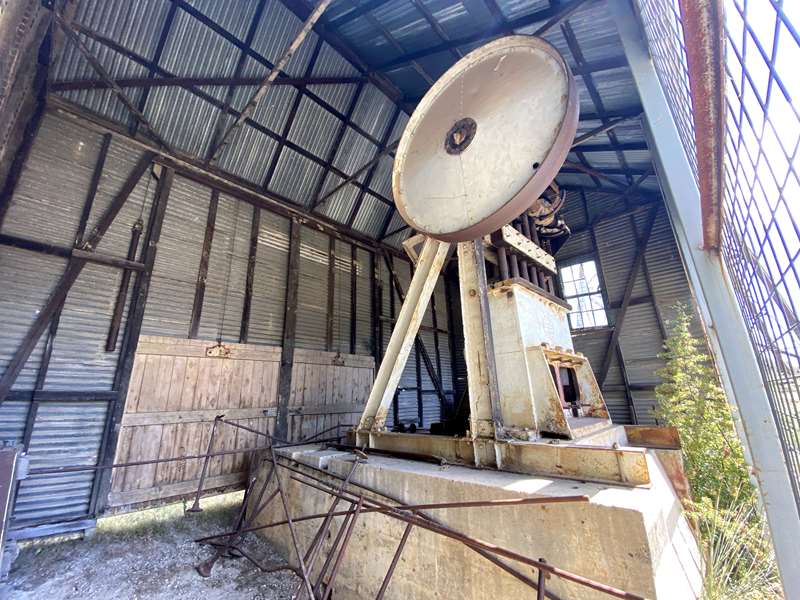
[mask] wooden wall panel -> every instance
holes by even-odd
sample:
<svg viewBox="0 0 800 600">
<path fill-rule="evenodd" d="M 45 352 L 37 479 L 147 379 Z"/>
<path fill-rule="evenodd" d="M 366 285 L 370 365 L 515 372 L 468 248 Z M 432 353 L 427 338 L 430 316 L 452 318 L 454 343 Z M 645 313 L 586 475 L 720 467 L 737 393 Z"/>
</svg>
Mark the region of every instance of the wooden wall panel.
<svg viewBox="0 0 800 600">
<path fill-rule="evenodd" d="M 291 440 L 296 441 L 316 435 L 326 438 L 325 430 L 339 426 L 342 433 L 351 426 L 356 424 L 366 403 L 374 376 L 374 361 L 373 357 L 302 349 L 295 349 L 289 412 L 289 429 Z M 331 436 L 337 432 L 331 431 Z"/>
<path fill-rule="evenodd" d="M 225 344 L 231 353 L 227 358 L 209 357 L 205 353 L 215 342 L 142 335 L 137 349 L 115 462 L 119 463 L 206 453 L 214 417 L 223 413 L 228 420 L 262 431 L 274 428 L 280 348 L 242 344 Z M 117 508 L 189 494 L 197 487 L 203 460 L 188 460 L 116 469 L 113 474 L 109 506 Z M 245 480 L 248 464 L 246 454 L 215 457 L 209 461 L 206 489 L 235 485 Z M 264 440 L 255 434 L 221 423 L 215 436 L 214 451 L 220 451 L 264 445 Z"/>
<path fill-rule="evenodd" d="M 206 352 L 215 342 L 142 335 L 136 353 L 115 462 L 120 463 L 206 453 L 214 417 L 222 413 L 230 420 L 260 431 L 274 431 L 281 349 L 277 347 L 246 344 L 225 344 L 231 353 L 228 358 L 208 357 Z M 339 426 L 342 433 L 357 421 L 368 397 L 374 374 L 374 359 L 370 357 L 297 349 L 294 356 L 289 413 L 290 440 L 297 441 L 316 435 L 326 439 L 337 432 L 324 433 L 326 429 Z M 197 489 L 203 460 L 189 460 L 115 469 L 108 506 L 117 511 L 136 505 L 188 495 Z M 243 483 L 246 477 L 248 458 L 245 453 L 211 458 L 205 488 L 209 490 Z M 214 444 L 214 451 L 250 448 L 265 444 L 265 439 L 253 433 L 219 423 Z"/>
</svg>

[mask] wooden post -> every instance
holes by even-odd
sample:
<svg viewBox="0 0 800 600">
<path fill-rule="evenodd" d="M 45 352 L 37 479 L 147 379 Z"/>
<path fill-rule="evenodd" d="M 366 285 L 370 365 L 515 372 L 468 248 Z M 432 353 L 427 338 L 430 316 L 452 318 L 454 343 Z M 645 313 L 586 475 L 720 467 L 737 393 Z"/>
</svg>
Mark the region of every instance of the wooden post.
<svg viewBox="0 0 800 600">
<path fill-rule="evenodd" d="M 248 339 L 248 334 L 252 303 L 252 296 L 260 228 L 260 209 L 253 207 L 253 215 L 251 225 L 251 231 L 247 270 L 245 286 L 245 290 L 240 331 L 240 343 L 247 343 Z"/>
<path fill-rule="evenodd" d="M 334 305 L 336 280 L 335 267 L 336 256 L 335 253 L 335 238 L 330 235 L 329 240 L 328 254 L 327 289 L 326 314 L 326 329 L 325 348 L 328 352 L 333 351 L 333 341 L 334 311 L 338 308 Z"/>
<path fill-rule="evenodd" d="M 351 244 L 350 271 L 351 278 L 350 283 L 351 300 L 350 311 L 350 354 L 355 354 L 356 350 L 357 324 L 357 313 L 358 309 L 357 294 L 357 247 Z"/>
<path fill-rule="evenodd" d="M 145 265 L 145 270 L 137 274 L 133 289 L 131 302 L 121 348 L 120 357 L 113 387 L 117 392 L 117 401 L 109 407 L 109 411 L 113 411 L 104 435 L 103 443 L 105 450 L 98 460 L 99 464 L 108 464 L 113 462 L 117 447 L 120 427 L 125 405 L 129 383 L 149 292 L 150 283 L 168 200 L 174 177 L 174 170 L 162 167 L 156 190 L 142 247 L 142 260 Z M 103 470 L 95 480 L 93 490 L 94 502 L 99 513 L 106 507 L 111 481 L 112 470 Z"/>
<path fill-rule="evenodd" d="M 197 276 L 195 294 L 190 323 L 190 328 L 188 334 L 188 338 L 197 338 L 201 316 L 211 248 L 215 229 L 215 224 L 218 207 L 219 195 L 219 191 L 213 188 L 210 199 L 205 234 Z"/>
<path fill-rule="evenodd" d="M 299 221 L 293 219 L 291 223 L 286 286 L 286 298 L 281 360 L 279 375 L 277 416 L 275 428 L 275 437 L 286 439 L 288 432 L 288 411 L 291 392 L 293 361 L 295 346 L 299 277 L 299 263 L 301 228 Z"/>
</svg>

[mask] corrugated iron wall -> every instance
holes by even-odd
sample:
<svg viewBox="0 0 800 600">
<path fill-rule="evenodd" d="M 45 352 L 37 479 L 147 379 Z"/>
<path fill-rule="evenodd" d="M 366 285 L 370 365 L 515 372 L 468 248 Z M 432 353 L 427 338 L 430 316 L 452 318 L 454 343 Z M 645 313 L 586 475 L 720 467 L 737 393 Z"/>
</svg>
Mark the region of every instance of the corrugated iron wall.
<svg viewBox="0 0 800 600">
<path fill-rule="evenodd" d="M 350 82 L 273 85 L 247 122 L 234 132 L 213 163 L 244 183 L 311 210 L 323 195 L 377 155 L 389 128 L 387 142 L 398 140 L 409 117 L 404 113 L 394 118 L 398 106 L 369 81 L 357 82 L 364 74 L 312 31 L 283 71 L 290 77 L 350 77 Z M 251 0 L 208 1 L 179 4 L 170 18 L 172 0 L 109 3 L 102 0 L 79 1 L 74 21 L 82 26 L 83 40 L 113 78 L 179 77 L 264 78 L 300 29 L 303 23 L 278 0 L 268 0 L 260 14 Z M 257 86 L 187 85 L 129 89 L 129 97 L 171 147 L 205 161 L 216 129 L 231 126 L 235 116 L 223 110 L 228 100 L 233 111 L 243 110 Z M 372 237 L 380 236 L 391 209 L 391 159 L 386 157 L 368 182 L 363 175 L 314 209 L 320 214 Z M 138 123 L 108 89 L 57 90 L 60 97 L 134 131 Z M 54 82 L 96 79 L 96 73 L 73 45 L 67 44 L 54 70 Z M 344 132 L 340 143 L 334 148 L 341 127 Z M 247 38 L 250 48 L 243 50 Z"/>
<path fill-rule="evenodd" d="M 3 424 L 2 439 L 25 445 L 35 468 L 96 464 L 104 441 L 108 414 L 117 394 L 112 389 L 119 361 L 120 344 L 106 352 L 106 342 L 122 271 L 108 266 L 89 264 L 83 270 L 59 311 L 48 364 L 44 369 L 43 356 L 48 334 L 42 336 L 14 385 L 11 398 L 0 406 L 0 420 Z M 42 124 L 0 230 L 3 235 L 68 248 L 72 248 L 79 231 L 92 175 L 101 153 L 102 136 L 70 121 L 47 116 Z M 0 341 L 3 371 L 67 265 L 67 259 L 3 245 L 0 249 Z M 31 476 L 18 487 L 14 520 L 15 529 L 44 522 L 85 518 L 92 512 L 95 478 L 92 472 Z M 141 152 L 123 140 L 114 138 L 109 144 L 105 166 L 88 217 L 86 231 L 90 230 L 122 185 Z M 153 193 L 148 174 L 142 177 L 98 247 L 98 251 L 116 256 L 126 256 L 132 227 L 140 218 L 147 220 Z M 123 311 L 120 328 L 124 330 L 128 312 Z"/>
<path fill-rule="evenodd" d="M 239 342 L 279 345 L 283 342 L 290 220 L 179 175 L 175 176 L 168 198 L 142 326 L 142 334 Z M 128 306 L 132 293 L 129 289 L 116 345 L 106 352 L 106 343 L 122 271 L 105 265 L 88 264 L 63 303 L 45 378 L 40 376 L 45 334 L 15 383 L 14 396 L 0 406 L 2 438 L 25 444 L 36 468 L 100 462 L 114 405 Z M 103 135 L 77 121 L 54 113 L 47 113 L 0 232 L 5 237 L 0 249 L 0 270 L 4 283 L 0 297 L 0 346 L 5 367 L 67 264 L 67 258 L 9 246 L 11 238 L 37 241 L 68 249 L 73 246 L 92 177 L 106 142 L 107 154 L 86 228 L 90 231 L 132 170 L 142 151 L 116 134 L 104 142 Z M 296 344 L 298 348 L 374 356 L 376 318 L 387 343 L 392 325 L 391 300 L 396 314 L 401 304 L 399 293 L 390 283 L 383 256 L 308 226 L 301 226 Z M 19 487 L 15 528 L 59 521 L 83 522 L 92 516 L 97 498 L 97 479 L 90 473 L 33 476 Z M 441 401 L 416 349 L 407 367 L 397 408 L 401 421 L 427 427 L 441 418 Z M 146 171 L 98 247 L 98 252 L 119 257 L 126 256 L 133 228 L 148 221 L 157 183 Z M 420 336 L 451 403 L 452 385 L 448 316 L 443 281 L 438 286 Z M 392 264 L 403 291 L 408 287 L 412 272 L 410 263 L 395 257 Z M 252 299 L 245 328 L 245 292 L 252 263 Z M 376 292 L 383 298 L 384 310 L 373 315 L 373 299 Z M 372 286 L 373 262 L 380 267 L 379 293 Z"/>
<path fill-rule="evenodd" d="M 556 256 L 558 266 L 562 267 L 589 259 L 595 260 L 599 268 L 609 326 L 573 331 L 575 347 L 588 357 L 599 379 L 615 323 L 619 318 L 621 303 L 641 237 L 645 235 L 648 223 L 655 211 L 654 221 L 641 266 L 634 280 L 630 299 L 618 340 L 619 352 L 612 348 L 612 357 L 603 388 L 604 396 L 613 420 L 622 423 L 654 424 L 655 388 L 659 380 L 655 372 L 664 365 L 658 355 L 662 350 L 664 335 L 678 302 L 692 306 L 691 294 L 666 212 L 660 200 L 653 199 L 639 207 L 619 196 L 605 193 L 570 191 L 563 214 L 574 233 Z"/>
<path fill-rule="evenodd" d="M 430 358 L 436 378 L 440 381 L 445 394 L 444 403 L 440 398 L 421 353 L 421 349 L 417 343 L 412 349 L 399 383 L 392 409 L 387 420 L 387 427 L 412 424 L 422 428 L 429 428 L 431 424 L 442 420 L 452 408 L 456 394 L 453 379 L 453 368 L 450 349 L 449 311 L 454 309 L 446 302 L 445 277 L 443 273 L 439 278 L 432 299 L 425 313 L 418 337 Z M 391 335 L 393 324 L 402 304 L 400 293 L 404 295 L 409 286 L 413 272 L 411 262 L 381 257 L 379 265 L 380 326 L 381 355 L 385 351 Z M 400 290 L 393 283 L 389 267 L 396 276 Z"/>
</svg>

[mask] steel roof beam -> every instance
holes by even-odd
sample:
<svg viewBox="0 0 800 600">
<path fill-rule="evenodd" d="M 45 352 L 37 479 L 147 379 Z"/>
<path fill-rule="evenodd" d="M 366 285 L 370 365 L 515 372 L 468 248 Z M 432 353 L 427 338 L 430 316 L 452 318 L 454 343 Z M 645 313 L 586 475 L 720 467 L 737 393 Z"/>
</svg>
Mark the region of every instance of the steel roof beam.
<svg viewBox="0 0 800 600">
<path fill-rule="evenodd" d="M 586 87 L 592 102 L 604 125 L 608 125 L 610 121 L 609 117 L 605 112 L 605 108 L 601 97 L 594 83 L 591 73 L 585 70 L 588 63 L 586 61 L 576 37 L 571 27 L 570 23 L 567 21 L 561 25 L 561 30 L 570 51 L 575 61 L 584 71 L 581 73 L 585 87 Z M 623 169 L 627 168 L 627 164 L 626 159 L 622 151 L 617 148 L 615 151 L 620 164 Z M 614 147 L 618 146 L 618 141 L 612 128 L 605 132 L 610 142 Z M 633 182 L 629 174 L 625 174 L 629 184 Z"/>
<path fill-rule="evenodd" d="M 370 81 L 392 100 L 395 104 L 401 104 L 403 94 L 388 78 L 378 73 L 370 72 L 368 66 L 361 58 L 343 39 L 324 22 L 319 22 L 314 26 L 314 31 L 318 35 L 336 50 L 362 74 L 368 77 Z M 278 0 L 299 18 L 304 21 L 310 13 L 311 9 L 303 0 Z"/>
<path fill-rule="evenodd" d="M 122 88 L 184 87 L 189 86 L 215 86 L 234 87 L 256 86 L 262 81 L 262 77 L 215 77 L 160 77 L 126 78 L 116 79 L 115 83 Z M 273 86 L 293 86 L 359 84 L 365 81 L 366 77 L 295 77 L 281 76 L 273 82 Z M 95 79 L 68 80 L 51 84 L 50 90 L 55 92 L 81 90 L 110 89 L 112 84 L 103 80 Z"/>
<path fill-rule="evenodd" d="M 498 35 L 526 27 L 544 21 L 547 28 L 551 27 L 586 1 L 587 0 L 574 0 L 570 3 L 559 7 L 552 6 L 512 20 L 499 22 L 485 30 L 424 49 L 410 53 L 374 67 L 375 71 L 385 71 L 437 53 L 448 51 L 460 46 L 471 45 L 490 40 Z M 555 18 L 559 18 L 556 22 L 550 23 Z"/>
<path fill-rule="evenodd" d="M 365 14 L 379 8 L 388 2 L 390 0 L 370 0 L 359 6 L 356 6 L 351 10 L 331 20 L 327 23 L 327 26 L 332 29 L 337 29 Z"/>
<path fill-rule="evenodd" d="M 390 137 L 393 132 L 395 124 L 401 111 L 398 106 L 395 111 L 386 130 L 382 139 L 382 143 L 378 150 L 378 155 L 387 147 Z M 355 202 L 346 222 L 348 227 L 353 227 L 353 224 L 361 208 L 365 195 L 363 187 Z M 370 186 L 381 160 L 378 160 L 371 166 L 364 179 L 364 184 L 367 188 Z M 391 207 L 389 212 L 392 212 Z"/>
<path fill-rule="evenodd" d="M 631 121 L 635 119 L 639 119 L 642 115 L 638 115 L 634 117 L 622 117 L 613 121 L 604 124 L 588 132 L 577 137 L 574 141 L 572 147 L 584 144 L 584 142 L 609 131 L 624 123 Z M 586 147 L 583 147 L 584 152 Z"/>
</svg>

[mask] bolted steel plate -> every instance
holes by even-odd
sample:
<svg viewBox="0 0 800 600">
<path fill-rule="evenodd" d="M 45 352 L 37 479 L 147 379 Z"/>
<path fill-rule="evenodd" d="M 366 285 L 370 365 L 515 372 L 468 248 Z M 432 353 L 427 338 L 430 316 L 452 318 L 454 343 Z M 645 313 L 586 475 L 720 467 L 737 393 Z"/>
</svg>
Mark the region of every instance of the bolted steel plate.
<svg viewBox="0 0 800 600">
<path fill-rule="evenodd" d="M 450 242 L 470 240 L 497 230 L 527 209 L 554 179 L 565 159 L 574 138 L 578 120 L 577 93 L 571 71 L 557 50 L 541 38 L 515 35 L 496 40 L 466 55 L 448 70 L 431 88 L 416 108 L 403 134 L 396 155 L 393 172 L 393 193 L 398 210 L 411 227 L 434 238 Z"/>
</svg>

